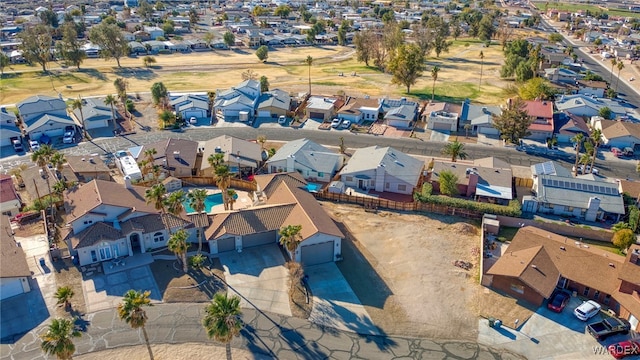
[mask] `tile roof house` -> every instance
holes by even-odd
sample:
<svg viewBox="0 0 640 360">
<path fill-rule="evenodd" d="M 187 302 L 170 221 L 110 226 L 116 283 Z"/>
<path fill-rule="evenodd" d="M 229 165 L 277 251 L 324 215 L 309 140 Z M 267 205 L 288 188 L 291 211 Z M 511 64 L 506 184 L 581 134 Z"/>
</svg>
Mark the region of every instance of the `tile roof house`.
<svg viewBox="0 0 640 360">
<path fill-rule="evenodd" d="M 21 131 L 16 123 L 16 117 L 14 114 L 7 111 L 3 106 L 0 110 L 0 147 L 5 146 L 11 145 L 11 138 L 16 137 L 21 137 L 22 135 Z"/>
<path fill-rule="evenodd" d="M 67 164 L 70 169 L 81 182 L 88 182 L 94 179 L 109 181 L 111 180 L 111 171 L 107 165 L 98 157 L 82 156 L 70 156 L 68 155 L 64 157 L 67 161 Z"/>
<path fill-rule="evenodd" d="M 323 121 L 328 121 L 332 119 L 336 114 L 338 110 L 341 106 L 343 102 L 337 98 L 317 96 L 311 96 L 307 102 L 306 110 L 306 114 L 309 118 L 318 120 Z"/>
<path fill-rule="evenodd" d="M 76 124 L 67 114 L 67 106 L 63 99 L 40 95 L 36 95 L 28 98 L 22 101 L 17 104 L 19 115 L 22 120 L 25 132 L 32 140 L 36 140 L 45 134 L 50 138 L 63 135 L 65 126 L 75 126 Z"/>
<path fill-rule="evenodd" d="M 255 116 L 255 112 L 258 101 L 261 94 L 259 81 L 251 80 L 247 80 L 227 90 L 217 90 L 214 105 L 214 111 L 217 118 L 221 121 L 233 121 L 237 120 L 244 121 L 252 121 Z"/>
<path fill-rule="evenodd" d="M 207 159 L 214 154 L 219 153 L 224 154 L 223 160 L 229 166 L 232 173 L 236 173 L 240 170 L 241 173 L 252 173 L 262 164 L 262 153 L 261 146 L 255 142 L 253 142 L 227 135 L 223 135 L 200 143 L 200 151 L 202 154 L 202 160 L 200 166 L 199 172 L 201 176 L 212 176 L 214 171 Z"/>
<path fill-rule="evenodd" d="M 16 191 L 12 177 L 4 174 L 0 174 L 0 214 L 5 215 L 12 217 L 18 214 L 22 206 L 21 199 Z"/>
<path fill-rule="evenodd" d="M 275 89 L 268 91 L 261 94 L 258 100 L 257 107 L 257 116 L 263 118 L 276 118 L 280 116 L 287 116 L 291 106 L 291 99 L 289 93 L 278 89 Z"/>
<path fill-rule="evenodd" d="M 556 132 L 555 136 L 560 143 L 568 143 L 572 142 L 571 138 L 575 137 L 578 133 L 582 133 L 586 139 L 589 135 L 590 131 L 584 119 L 580 117 L 567 112 L 561 112 L 556 118 L 554 127 Z"/>
<path fill-rule="evenodd" d="M 626 114 L 627 108 L 618 104 L 618 103 L 609 99 L 595 98 L 580 94 L 575 95 L 563 95 L 556 101 L 555 105 L 558 111 L 566 111 L 578 116 L 585 116 L 590 117 L 598 115 L 601 108 L 608 107 L 615 116 L 622 116 Z"/>
<path fill-rule="evenodd" d="M 604 144 L 622 149 L 626 147 L 634 148 L 635 146 L 640 144 L 640 124 L 630 122 L 606 120 L 599 118 L 592 118 L 592 126 L 597 129 L 601 129 Z"/>
<path fill-rule="evenodd" d="M 490 135 L 498 136 L 500 134 L 498 129 L 493 126 L 493 117 L 501 115 L 502 109 L 498 106 L 489 106 L 475 105 L 470 103 L 469 100 L 465 100 L 462 105 L 460 117 L 460 131 L 465 131 L 464 126 L 470 123 L 471 127 L 471 133 Z"/>
<path fill-rule="evenodd" d="M 596 96 L 597 98 L 601 98 L 605 96 L 605 93 L 608 88 L 608 84 L 604 81 L 582 80 L 577 80 L 576 83 L 579 89 L 577 93 L 582 94 L 586 96 Z"/>
<path fill-rule="evenodd" d="M 54 191 L 51 189 L 56 181 L 52 170 L 47 167 L 43 173 L 40 172 L 41 168 L 36 166 L 25 169 L 20 173 L 27 192 L 32 200 L 44 198 Z M 46 182 L 49 177 L 50 183 Z"/>
<path fill-rule="evenodd" d="M 512 173 L 510 168 L 490 168 L 473 165 L 467 165 L 459 163 L 436 161 L 430 175 L 430 180 L 433 187 L 434 191 L 439 192 L 440 188 L 439 174 L 443 171 L 450 171 L 459 178 L 457 184 L 460 195 L 467 197 L 472 197 L 477 201 L 496 203 L 505 205 L 513 198 Z"/>
<path fill-rule="evenodd" d="M 155 208 L 153 203 L 147 203 L 145 197 L 146 187 L 140 187 L 94 179 L 90 182 L 70 189 L 64 192 L 64 204 L 67 215 L 67 231 L 63 238 L 74 256 L 78 257 L 80 266 L 105 261 L 124 256 L 131 256 L 137 253 L 144 253 L 152 249 L 166 246 L 170 232 L 178 228 L 185 228 L 189 235 L 188 242 L 197 242 L 196 229 L 183 212 L 184 218 L 170 214 L 161 215 Z"/>
<path fill-rule="evenodd" d="M 200 119 L 208 118 L 210 115 L 210 102 L 207 95 L 187 94 L 183 94 L 174 96 L 170 95 L 169 103 L 176 113 L 180 115 L 182 119 L 187 120 L 193 117 Z"/>
<path fill-rule="evenodd" d="M 363 98 L 358 98 L 348 97 L 345 104 L 337 113 L 337 117 L 343 120 L 348 120 L 355 124 L 359 124 L 363 121 L 375 121 L 377 120 L 381 110 L 381 105 L 379 99 L 372 99 L 367 97 Z"/>
<path fill-rule="evenodd" d="M 533 118 L 533 122 L 528 129 L 531 134 L 525 138 L 541 141 L 544 141 L 548 138 L 552 137 L 554 132 L 553 113 L 553 102 L 549 101 L 532 100 L 527 100 L 523 102 L 525 105 L 524 110 Z"/>
<path fill-rule="evenodd" d="M 636 206 L 640 205 L 640 181 L 632 181 L 620 179 L 618 180 L 620 193 L 624 193 L 635 200 Z"/>
<path fill-rule="evenodd" d="M 425 109 L 425 118 L 427 122 L 427 128 L 433 130 L 456 131 L 458 128 L 458 123 L 460 112 L 460 107 L 453 104 L 444 103 L 441 110 L 433 110 L 429 109 L 435 104 L 430 103 Z"/>
<path fill-rule="evenodd" d="M 190 140 L 170 138 L 153 143 L 144 145 L 140 151 L 139 155 L 136 159 L 139 163 L 147 157 L 143 154 L 149 149 L 155 149 L 156 153 L 154 156 L 154 163 L 159 166 L 171 176 L 178 177 L 184 177 L 195 176 L 197 172 L 198 143 Z"/>
<path fill-rule="evenodd" d="M 559 67 L 554 67 L 552 68 L 548 68 L 544 70 L 545 74 L 544 76 L 551 82 L 568 83 L 574 84 L 578 80 L 585 76 L 581 74 L 572 70 Z"/>
<path fill-rule="evenodd" d="M 407 129 L 412 127 L 414 122 L 417 118 L 418 106 L 417 102 L 409 101 L 405 98 L 398 99 L 400 100 L 388 99 L 380 99 L 381 111 L 385 122 L 388 126 L 392 126 L 401 129 Z"/>
<path fill-rule="evenodd" d="M 2 300 L 31 291 L 31 289 L 29 281 L 31 277 L 31 272 L 26 259 L 25 253 L 20 245 L 15 241 L 13 231 L 10 226 L 9 217 L 3 214 L 0 217 L 0 281 L 1 287 L 0 296 L 0 300 Z"/>
<path fill-rule="evenodd" d="M 268 173 L 289 172 L 297 172 L 301 174 L 304 179 L 312 181 L 330 182 L 337 171 L 341 169 L 344 164 L 345 156 L 307 139 L 300 139 L 286 142 L 266 163 Z"/>
<path fill-rule="evenodd" d="M 70 114 L 77 124 L 81 126 L 83 125 L 82 119 L 87 130 L 110 127 L 114 127 L 112 122 L 113 116 L 110 106 L 106 105 L 102 99 L 89 98 L 85 99 L 81 99 L 83 103 L 82 108 L 82 115 L 80 109 L 74 109 Z"/>
<path fill-rule="evenodd" d="M 393 148 L 387 147 L 372 146 L 370 147 L 357 149 L 347 164 L 340 172 L 341 181 L 348 187 L 356 188 L 364 190 L 373 190 L 379 192 L 392 192 L 402 194 L 412 194 L 420 179 L 425 165 L 423 161 L 416 159 Z"/>
<path fill-rule="evenodd" d="M 288 225 L 301 225 L 300 243 L 292 257 L 295 261 L 300 262 L 306 266 L 328 262 L 335 261 L 341 258 L 341 241 L 344 236 L 332 220 L 321 207 L 313 196 L 303 188 L 305 182 L 298 173 L 284 174 L 259 175 L 255 177 L 258 187 L 257 195 L 259 199 L 258 205 L 251 208 L 214 215 L 211 225 L 205 231 L 206 238 L 209 242 L 212 253 L 239 250 L 249 247 L 277 243 L 279 239 L 279 229 Z"/>
<path fill-rule="evenodd" d="M 584 298 L 595 300 L 614 311 L 621 317 L 635 322 L 632 329 L 637 327 L 640 316 L 640 302 L 635 294 L 640 290 L 640 246 L 634 245 L 630 248 L 626 258 L 613 253 L 609 253 L 568 238 L 533 227 L 524 227 L 519 230 L 506 250 L 486 273 L 491 287 L 538 306 L 551 296 L 556 286 L 574 291 Z"/>
</svg>

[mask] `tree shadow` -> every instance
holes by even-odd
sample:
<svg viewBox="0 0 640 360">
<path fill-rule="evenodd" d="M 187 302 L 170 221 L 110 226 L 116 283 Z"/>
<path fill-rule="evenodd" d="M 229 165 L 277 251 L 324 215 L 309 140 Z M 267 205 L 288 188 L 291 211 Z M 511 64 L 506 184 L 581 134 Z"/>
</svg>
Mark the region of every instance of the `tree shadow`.
<svg viewBox="0 0 640 360">
<path fill-rule="evenodd" d="M 237 48 L 235 48 L 231 50 L 233 51 L 233 52 L 237 54 L 244 55 L 250 54 L 248 53 L 250 52 Z"/>
<path fill-rule="evenodd" d="M 107 79 L 105 75 L 101 72 L 95 69 L 91 68 L 81 68 L 80 70 L 76 70 L 77 72 L 85 74 L 91 77 L 101 81 L 107 81 Z"/>
<path fill-rule="evenodd" d="M 118 68 L 113 72 L 118 76 L 128 78 L 134 78 L 140 80 L 152 80 L 158 76 L 150 69 L 144 68 Z"/>
</svg>

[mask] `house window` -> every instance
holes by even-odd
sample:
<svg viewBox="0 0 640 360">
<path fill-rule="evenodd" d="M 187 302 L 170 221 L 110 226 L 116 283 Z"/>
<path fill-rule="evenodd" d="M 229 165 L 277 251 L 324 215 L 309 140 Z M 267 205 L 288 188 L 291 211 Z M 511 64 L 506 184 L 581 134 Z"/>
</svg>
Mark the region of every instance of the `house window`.
<svg viewBox="0 0 640 360">
<path fill-rule="evenodd" d="M 399 184 L 398 187 L 398 191 L 406 191 L 406 185 L 404 184 Z"/>
<path fill-rule="evenodd" d="M 548 206 L 551 210 L 552 209 L 554 208 L 554 204 L 549 203 Z"/>
<path fill-rule="evenodd" d="M 598 299 L 600 295 L 600 291 L 596 290 L 593 297 L 594 299 L 598 300 Z"/>
<path fill-rule="evenodd" d="M 12 215 L 11 211 L 6 211 L 1 213 L 3 214 L 2 215 L 10 216 Z"/>
<path fill-rule="evenodd" d="M 510 289 L 511 287 L 511 290 L 517 293 L 522 294 L 524 293 L 524 286 L 522 285 L 515 284 L 511 284 Z"/>
<path fill-rule="evenodd" d="M 97 258 L 97 254 L 95 250 L 91 250 L 91 254 L 92 262 L 96 262 L 98 261 Z"/>
<path fill-rule="evenodd" d="M 162 232 L 158 232 L 153 235 L 153 241 L 156 243 L 165 241 L 164 240 L 164 234 Z"/>
<path fill-rule="evenodd" d="M 611 295 L 607 294 L 608 295 L 605 295 L 603 303 L 606 305 L 608 305 L 610 303 Z"/>
<path fill-rule="evenodd" d="M 85 226 L 87 224 L 92 224 L 93 222 L 93 220 L 85 220 L 84 222 Z"/>
<path fill-rule="evenodd" d="M 385 189 L 389 189 L 390 187 L 390 183 L 386 182 L 388 183 L 385 183 Z"/>
<path fill-rule="evenodd" d="M 346 182 L 351 182 L 353 181 L 353 177 L 351 176 L 346 176 L 345 179 Z"/>
<path fill-rule="evenodd" d="M 573 212 L 574 211 L 574 207 L 572 206 L 570 206 L 566 209 L 570 212 Z"/>
<path fill-rule="evenodd" d="M 590 290 L 590 288 L 589 287 L 585 287 L 583 292 L 583 296 L 587 296 L 588 298 Z"/>
</svg>

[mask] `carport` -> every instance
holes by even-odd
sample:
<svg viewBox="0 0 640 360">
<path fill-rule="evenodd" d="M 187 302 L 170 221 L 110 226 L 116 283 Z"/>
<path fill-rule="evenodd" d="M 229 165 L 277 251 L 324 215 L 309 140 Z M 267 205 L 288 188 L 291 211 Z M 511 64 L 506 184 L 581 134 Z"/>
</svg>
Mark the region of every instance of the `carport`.
<svg viewBox="0 0 640 360">
<path fill-rule="evenodd" d="M 334 250 L 334 241 L 329 241 L 323 243 L 315 244 L 311 245 L 301 246 L 300 250 L 301 252 L 301 261 L 303 265 L 308 266 L 325 263 L 333 261 Z"/>
<path fill-rule="evenodd" d="M 276 231 L 267 231 L 267 232 L 245 235 L 242 239 L 242 247 L 245 248 L 263 245 L 271 244 L 276 242 Z"/>
</svg>

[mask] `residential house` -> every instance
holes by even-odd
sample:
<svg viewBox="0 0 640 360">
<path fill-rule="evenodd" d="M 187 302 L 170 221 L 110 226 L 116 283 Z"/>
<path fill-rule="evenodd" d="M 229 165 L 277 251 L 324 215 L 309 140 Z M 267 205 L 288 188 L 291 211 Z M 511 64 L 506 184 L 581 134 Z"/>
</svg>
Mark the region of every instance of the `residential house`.
<svg viewBox="0 0 640 360">
<path fill-rule="evenodd" d="M 440 174 L 444 171 L 448 171 L 454 174 L 458 179 L 457 185 L 458 191 L 461 196 L 473 198 L 477 201 L 495 203 L 505 205 L 509 203 L 513 198 L 513 176 L 510 167 L 506 168 L 490 168 L 473 165 L 466 165 L 461 163 L 436 161 L 430 175 L 430 180 L 434 191 L 440 192 Z"/>
<path fill-rule="evenodd" d="M 15 185 L 11 176 L 0 174 L 0 213 L 7 216 L 12 217 L 18 214 L 22 206 L 21 200 L 15 189 Z"/>
<path fill-rule="evenodd" d="M 579 89 L 577 93 L 582 94 L 586 96 L 594 96 L 598 98 L 603 98 L 608 87 L 607 83 L 604 81 L 582 80 L 577 80 L 576 83 Z"/>
<path fill-rule="evenodd" d="M 77 257 L 81 266 L 105 261 L 124 256 L 131 256 L 137 253 L 145 253 L 155 248 L 166 247 L 170 232 L 182 228 L 188 231 L 188 242 L 197 242 L 196 232 L 192 223 L 180 217 L 169 214 L 161 215 L 152 203 L 147 203 L 145 197 L 146 187 L 132 186 L 129 180 L 124 185 L 96 179 L 90 182 L 64 192 L 64 204 L 67 215 L 67 226 L 63 237 L 73 255 Z"/>
<path fill-rule="evenodd" d="M 149 52 L 153 54 L 157 54 L 161 52 L 162 51 L 166 52 L 168 50 L 167 45 L 165 41 L 149 40 L 147 41 L 143 41 L 143 45 L 147 48 Z"/>
<path fill-rule="evenodd" d="M 554 127 L 556 132 L 555 135 L 559 143 L 571 143 L 573 138 L 579 133 L 581 133 L 585 136 L 585 140 L 589 135 L 590 131 L 584 119 L 580 117 L 567 112 L 563 112 L 558 114 L 555 126 Z"/>
<path fill-rule="evenodd" d="M 386 124 L 400 129 L 408 129 L 412 127 L 414 122 L 417 118 L 418 105 L 417 102 L 409 101 L 405 98 L 401 98 L 400 100 L 385 99 L 381 99 L 381 113 L 383 114 L 383 118 Z"/>
<path fill-rule="evenodd" d="M 559 67 L 554 67 L 552 68 L 548 68 L 544 70 L 545 74 L 545 78 L 552 82 L 561 83 L 574 83 L 585 76 L 573 70 Z"/>
<path fill-rule="evenodd" d="M 556 101 L 555 105 L 558 111 L 566 111 L 578 116 L 585 116 L 590 117 L 598 115 L 601 108 L 608 107 L 614 116 L 626 116 L 627 108 L 610 99 L 599 98 L 595 98 L 595 96 L 588 96 L 580 94 L 575 95 L 563 95 Z"/>
<path fill-rule="evenodd" d="M 210 115 L 210 103 L 209 98 L 206 94 L 202 95 L 190 94 L 185 94 L 181 95 L 169 95 L 169 104 L 182 119 L 188 120 L 193 117 L 199 119 L 208 118 Z"/>
<path fill-rule="evenodd" d="M 427 122 L 427 128 L 431 130 L 452 131 L 456 131 L 458 128 L 459 112 L 452 111 L 453 104 L 441 103 L 443 105 L 441 111 L 440 109 L 436 110 L 432 109 L 433 106 L 440 107 L 439 104 L 434 104 L 428 104 L 425 109 L 425 118 Z"/>
<path fill-rule="evenodd" d="M 576 293 L 583 298 L 595 300 L 621 317 L 630 321 L 633 330 L 637 330 L 640 316 L 640 303 L 635 295 L 640 289 L 638 282 L 640 278 L 640 249 L 636 244 L 630 248 L 626 257 L 604 251 L 573 240 L 567 241 L 567 238 L 535 227 L 524 227 L 519 230 L 504 253 L 491 267 L 486 274 L 491 287 L 517 298 L 539 306 L 554 293 L 557 287 Z"/>
<path fill-rule="evenodd" d="M 140 162 L 146 159 L 145 151 L 155 149 L 156 153 L 154 156 L 154 164 L 160 166 L 168 175 L 176 177 L 188 177 L 197 175 L 197 168 L 196 164 L 198 153 L 198 143 L 190 140 L 170 138 L 153 143 L 144 145 L 140 151 L 136 161 Z"/>
<path fill-rule="evenodd" d="M 364 98 L 358 98 L 348 97 L 346 103 L 337 113 L 337 117 L 343 120 L 348 120 L 354 124 L 359 124 L 363 121 L 367 121 L 372 122 L 377 120 L 381 110 L 381 105 L 379 100 L 366 97 Z"/>
<path fill-rule="evenodd" d="M 252 121 L 255 115 L 256 105 L 261 94 L 260 86 L 259 82 L 252 80 L 246 80 L 238 85 L 227 90 L 217 90 L 215 99 L 214 108 L 217 118 L 221 121 L 232 121 L 236 120 L 245 121 Z"/>
<path fill-rule="evenodd" d="M 129 44 L 130 53 L 136 55 L 143 55 L 147 53 L 147 49 L 141 42 L 135 41 L 131 41 L 127 44 Z"/>
<path fill-rule="evenodd" d="M 390 192 L 402 194 L 412 194 L 415 188 L 418 184 L 421 178 L 424 167 L 424 162 L 410 156 L 390 147 L 385 147 L 373 146 L 371 147 L 357 149 L 347 164 L 340 172 L 341 181 L 348 187 L 357 188 L 363 190 L 373 190 L 377 192 Z"/>
<path fill-rule="evenodd" d="M 69 113 L 71 116 L 79 126 L 83 127 L 87 130 L 104 128 L 109 127 L 113 127 L 113 115 L 110 107 L 104 103 L 103 99 L 89 98 L 85 99 L 82 99 L 82 109 L 75 109 Z"/>
<path fill-rule="evenodd" d="M 53 169 L 47 167 L 43 170 L 37 166 L 33 166 L 21 171 L 21 176 L 27 192 L 31 200 L 40 199 L 44 198 L 53 192 L 52 187 L 57 181 L 56 177 L 53 173 Z"/>
<path fill-rule="evenodd" d="M 5 146 L 11 146 L 11 138 L 17 137 L 21 139 L 21 132 L 19 128 L 16 123 L 16 117 L 13 113 L 9 113 L 3 106 L 0 110 L 0 147 Z"/>
<path fill-rule="evenodd" d="M 460 125 L 461 131 L 466 131 L 465 126 L 470 124 L 471 128 L 471 133 L 481 134 L 493 136 L 497 136 L 501 133 L 493 125 L 493 120 L 494 116 L 500 116 L 502 112 L 501 108 L 497 106 L 484 106 L 471 104 L 468 99 L 463 102 L 460 117 Z"/>
<path fill-rule="evenodd" d="M 63 99 L 40 95 L 35 95 L 18 103 L 17 106 L 19 115 L 23 123 L 25 133 L 33 140 L 38 140 L 41 136 L 46 134 L 50 138 L 63 135 L 66 126 L 75 126 L 75 122 L 67 115 L 67 106 Z"/>
<path fill-rule="evenodd" d="M 292 172 L 298 172 L 306 180 L 324 182 L 330 182 L 336 173 L 344 166 L 345 156 L 330 150 L 325 147 L 305 138 L 292 141 L 290 141 L 283 145 L 266 163 L 266 168 L 269 173 Z"/>
<path fill-rule="evenodd" d="M 640 181 L 633 181 L 620 179 L 616 181 L 619 183 L 619 192 L 625 194 L 634 200 L 636 206 L 640 206 Z"/>
<path fill-rule="evenodd" d="M 601 130 L 604 144 L 621 149 L 628 147 L 634 149 L 636 145 L 640 145 L 640 124 L 631 122 L 621 121 L 605 120 L 600 117 L 592 117 L 592 128 Z"/>
<path fill-rule="evenodd" d="M 19 243 L 15 241 L 13 231 L 11 228 L 8 215 L 2 214 L 0 218 L 0 300 L 2 300 L 31 291 L 30 280 L 32 275 L 25 256 L 25 253 Z"/>
<path fill-rule="evenodd" d="M 247 174 L 253 174 L 262 163 L 263 159 L 261 146 L 255 142 L 251 142 L 246 140 L 227 135 L 223 135 L 203 142 L 200 146 L 200 150 L 202 157 L 200 168 L 199 176 L 213 176 L 215 169 L 211 167 L 208 159 L 211 155 L 219 153 L 224 154 L 223 161 L 229 166 L 232 173 Z"/>
<path fill-rule="evenodd" d="M 288 225 L 301 225 L 301 241 L 292 258 L 306 266 L 341 260 L 341 241 L 344 236 L 313 196 L 304 187 L 306 183 L 299 174 L 295 173 L 260 175 L 255 177 L 258 187 L 258 205 L 241 211 L 232 211 L 214 216 L 212 223 L 205 231 L 211 253 L 218 253 L 239 250 L 249 247 L 277 243 L 279 239 L 279 229 Z"/>
<path fill-rule="evenodd" d="M 554 132 L 553 113 L 553 102 L 550 101 L 530 100 L 528 101 L 524 101 L 524 109 L 533 120 L 532 124 L 528 128 L 530 135 L 525 138 L 529 139 L 543 141 L 552 137 Z"/>
<path fill-rule="evenodd" d="M 287 116 L 290 110 L 291 104 L 291 99 L 289 93 L 278 89 L 275 89 L 262 93 L 259 98 L 257 104 L 257 116 L 261 118 L 277 118 L 280 116 Z"/>
<path fill-rule="evenodd" d="M 323 121 L 329 121 L 334 118 L 342 102 L 335 98 L 329 97 L 315 96 L 311 96 L 307 102 L 306 111 L 307 117 L 313 119 Z"/>
<path fill-rule="evenodd" d="M 73 172 L 80 182 L 89 182 L 94 179 L 97 179 L 107 181 L 111 181 L 111 170 L 99 157 L 85 156 L 72 156 L 68 155 L 64 157 L 67 161 L 67 165 L 72 172 Z"/>
<path fill-rule="evenodd" d="M 156 26 L 143 26 L 143 31 L 148 34 L 148 39 L 145 40 L 156 40 L 159 38 L 164 37 L 165 34 L 163 29 Z"/>
</svg>

